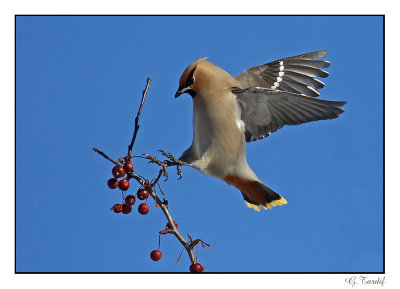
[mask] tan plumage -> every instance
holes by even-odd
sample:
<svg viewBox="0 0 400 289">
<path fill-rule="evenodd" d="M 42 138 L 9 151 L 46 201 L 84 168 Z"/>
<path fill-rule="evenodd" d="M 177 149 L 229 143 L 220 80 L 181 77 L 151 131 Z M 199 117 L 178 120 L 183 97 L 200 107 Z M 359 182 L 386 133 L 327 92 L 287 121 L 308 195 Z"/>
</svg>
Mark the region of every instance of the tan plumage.
<svg viewBox="0 0 400 289">
<path fill-rule="evenodd" d="M 247 70 L 236 79 L 221 68 L 201 58 L 187 67 L 180 78 L 178 91 L 176 97 L 184 93 L 189 93 L 193 100 L 193 139 L 192 144 L 182 155 L 180 159 L 207 175 L 216 177 L 239 189 L 242 193 L 246 203 L 250 207 L 259 211 L 259 205 L 267 209 L 277 205 L 286 204 L 286 200 L 262 183 L 246 162 L 245 142 L 261 138 L 287 124 L 297 124 L 310 121 L 337 117 L 343 110 L 339 108 L 345 102 L 331 102 L 317 99 L 301 94 L 286 91 L 282 88 L 287 80 L 283 81 L 285 71 L 283 65 L 285 58 L 279 62 L 279 66 L 267 64 L 256 68 Z M 311 61 L 314 53 L 299 56 L 298 62 L 303 65 Z M 320 86 L 317 82 L 310 82 L 310 70 L 306 68 L 306 76 L 297 76 L 298 81 L 304 79 L 307 85 L 314 83 Z M 270 79 L 274 72 L 270 67 L 275 67 L 277 73 L 275 82 L 263 81 L 265 73 L 265 79 Z M 266 87 L 250 87 L 254 81 Z M 316 88 L 305 87 L 305 91 L 315 92 Z M 296 64 L 295 57 L 291 61 L 291 67 Z M 298 82 L 297 88 L 302 89 L 301 85 L 306 86 Z M 286 82 L 290 84 L 294 81 L 290 79 Z M 301 72 L 301 67 L 295 69 Z"/>
</svg>

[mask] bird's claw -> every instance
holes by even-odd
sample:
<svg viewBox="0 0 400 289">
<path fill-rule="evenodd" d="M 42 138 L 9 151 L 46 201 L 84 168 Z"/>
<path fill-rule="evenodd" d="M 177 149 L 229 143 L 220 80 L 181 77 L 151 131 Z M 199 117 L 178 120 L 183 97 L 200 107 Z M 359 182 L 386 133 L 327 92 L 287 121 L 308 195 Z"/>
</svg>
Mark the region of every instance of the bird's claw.
<svg viewBox="0 0 400 289">
<path fill-rule="evenodd" d="M 178 161 L 177 160 L 172 154 L 168 152 L 168 153 L 162 150 L 157 150 L 160 152 L 169 159 L 174 162 Z"/>
<path fill-rule="evenodd" d="M 178 180 L 182 179 L 183 175 L 181 171 L 181 165 L 177 165 L 177 173 L 179 176 Z"/>
<path fill-rule="evenodd" d="M 168 179 L 167 167 L 174 166 L 178 167 L 177 168 L 177 173 L 179 176 L 178 180 L 182 179 L 183 175 L 181 170 L 181 166 L 190 166 L 187 163 L 175 158 L 171 153 L 168 153 L 162 150 L 159 150 L 162 154 L 163 155 L 169 159 L 169 160 L 160 161 L 155 157 L 152 156 L 148 154 L 143 154 L 149 161 L 149 163 L 155 163 L 162 167 L 164 177 L 166 182 Z"/>
<path fill-rule="evenodd" d="M 178 180 L 182 179 L 183 175 L 181 170 L 181 166 L 188 166 L 190 165 L 185 162 L 175 158 L 172 154 L 168 152 L 168 153 L 162 150 L 159 150 L 159 153 L 160 152 L 170 160 L 166 160 L 165 163 L 169 166 L 176 166 L 177 168 L 177 173 L 179 176 Z"/>
<path fill-rule="evenodd" d="M 177 159 L 170 153 L 168 153 L 162 150 L 159 150 L 159 152 L 160 152 L 170 160 L 168 161 L 169 160 L 164 161 L 169 165 L 167 166 L 175 166 L 173 165 L 180 166 L 189 166 L 189 164 L 181 160 Z"/>
<path fill-rule="evenodd" d="M 164 182 L 168 180 L 168 176 L 167 169 L 168 165 L 166 163 L 159 160 L 155 157 L 152 156 L 148 154 L 143 154 L 149 161 L 149 163 L 155 163 L 160 166 L 161 166 L 163 171 L 163 175 L 165 178 Z"/>
</svg>

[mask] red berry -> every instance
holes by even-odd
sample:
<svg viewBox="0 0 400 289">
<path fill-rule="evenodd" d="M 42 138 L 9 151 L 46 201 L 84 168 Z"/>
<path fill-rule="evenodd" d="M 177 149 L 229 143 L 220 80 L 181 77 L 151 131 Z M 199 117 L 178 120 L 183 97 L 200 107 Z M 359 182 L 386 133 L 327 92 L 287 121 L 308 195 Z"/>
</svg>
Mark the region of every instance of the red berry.
<svg viewBox="0 0 400 289">
<path fill-rule="evenodd" d="M 126 172 L 129 172 L 133 170 L 133 168 L 134 168 L 132 163 L 131 162 L 127 162 L 124 164 L 124 168 Z"/>
<path fill-rule="evenodd" d="M 121 166 L 120 165 L 116 165 L 112 170 L 112 173 L 115 178 L 119 178 L 124 176 L 125 174 L 125 169 Z"/>
<path fill-rule="evenodd" d="M 169 222 L 168 224 L 167 222 L 166 227 L 172 230 L 172 227 Z M 177 229 L 178 227 L 178 226 L 177 222 L 173 221 L 174 224 Z"/>
<path fill-rule="evenodd" d="M 115 189 L 117 188 L 119 183 L 117 179 L 116 178 L 112 178 L 108 180 L 107 184 L 110 189 Z"/>
<path fill-rule="evenodd" d="M 123 210 L 122 211 L 123 214 L 128 214 L 132 211 L 132 207 L 128 204 L 126 203 L 122 205 Z"/>
<path fill-rule="evenodd" d="M 157 250 L 153 250 L 150 255 L 150 256 L 153 261 L 157 261 L 161 259 L 162 258 L 162 254 L 161 251 Z"/>
<path fill-rule="evenodd" d="M 131 206 L 133 206 L 135 203 L 135 197 L 133 195 L 129 195 L 125 197 L 125 203 Z"/>
<path fill-rule="evenodd" d="M 129 181 L 126 179 L 122 179 L 124 180 L 119 181 L 119 183 L 118 187 L 123 191 L 129 190 L 128 189 L 130 185 L 129 186 Z"/>
<path fill-rule="evenodd" d="M 116 213 L 121 213 L 123 210 L 123 206 L 120 204 L 114 204 L 112 208 L 112 210 Z"/>
<path fill-rule="evenodd" d="M 149 207 L 146 203 L 142 203 L 138 206 L 138 210 L 140 214 L 145 215 L 149 212 Z"/>
<path fill-rule="evenodd" d="M 144 200 L 148 198 L 149 196 L 149 191 L 143 188 L 141 189 L 139 189 L 137 193 L 137 197 L 141 200 Z"/>
<path fill-rule="evenodd" d="M 190 272 L 197 273 L 203 272 L 204 271 L 204 267 L 198 263 L 195 263 L 191 265 L 190 268 Z"/>
</svg>

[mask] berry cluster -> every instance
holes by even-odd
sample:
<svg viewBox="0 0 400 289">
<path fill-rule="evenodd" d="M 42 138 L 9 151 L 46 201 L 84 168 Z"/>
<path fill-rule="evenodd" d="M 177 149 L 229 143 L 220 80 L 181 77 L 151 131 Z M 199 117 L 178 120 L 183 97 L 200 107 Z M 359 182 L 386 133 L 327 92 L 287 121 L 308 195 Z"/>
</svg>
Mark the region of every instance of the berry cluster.
<svg viewBox="0 0 400 289">
<path fill-rule="evenodd" d="M 133 170 L 133 166 L 131 162 L 126 162 L 125 161 L 124 166 L 118 165 L 114 166 L 112 170 L 112 175 L 115 177 L 108 180 L 107 184 L 110 189 L 116 189 L 117 187 L 124 191 L 128 190 L 129 186 L 129 179 L 127 178 L 121 179 L 123 180 L 118 181 L 118 178 L 124 177 L 126 174 L 126 172 L 129 172 Z"/>
<path fill-rule="evenodd" d="M 151 79 L 148 77 L 146 86 L 143 93 L 139 109 L 135 121 L 135 126 L 132 140 L 129 146 L 127 155 L 118 159 L 119 164 L 94 146 L 93 151 L 115 164 L 112 170 L 113 178 L 109 179 L 107 184 L 110 189 L 114 189 L 119 188 L 122 192 L 122 202 L 114 205 L 111 209 L 116 213 L 130 214 L 132 210 L 132 206 L 136 203 L 136 198 L 146 201 L 138 205 L 138 210 L 140 214 L 145 215 L 149 213 L 149 208 L 147 200 L 150 194 L 156 202 L 156 208 L 161 202 L 154 189 L 154 185 L 157 183 L 163 196 L 164 195 L 158 182 L 162 174 L 167 178 L 166 164 L 147 154 L 143 157 L 151 162 L 162 166 L 158 176 L 149 184 L 148 180 L 136 174 L 133 170 L 134 168 L 131 162 L 132 149 L 135 142 L 137 133 L 139 128 L 138 122 L 143 106 Z M 173 223 L 167 223 L 165 229 L 159 232 L 159 245 L 157 250 L 153 250 L 150 255 L 152 260 L 157 261 L 163 257 L 160 249 L 161 234 L 173 233 L 179 240 L 184 239 L 176 229 L 179 225 L 174 220 Z M 195 245 L 198 251 L 198 245 L 201 241 L 204 245 L 211 246 L 198 239 L 193 241 L 189 233 L 190 242 L 183 241 L 184 248 L 180 256 L 182 255 L 184 249 L 189 247 L 188 254 L 193 257 L 193 249 Z M 135 195 L 130 194 L 126 195 L 130 186 L 129 181 L 132 178 L 137 180 L 142 187 Z M 195 260 L 191 259 L 193 263 L 190 267 L 190 272 L 203 272 L 205 268 L 197 263 L 197 254 Z M 169 220 L 171 220 L 171 216 L 168 210 L 168 202 L 164 199 L 161 206 L 164 213 Z M 171 158 L 171 154 L 160 151 L 171 160 L 175 160 L 175 158 Z M 178 174 L 182 177 L 180 170 L 180 166 L 177 166 Z M 180 258 L 179 256 L 178 263 Z"/>
<path fill-rule="evenodd" d="M 112 208 L 113 212 L 118 213 L 128 214 L 132 212 L 132 207 L 136 202 L 136 198 L 145 202 L 139 204 L 138 208 L 138 212 L 143 215 L 149 214 L 149 207 L 147 203 L 147 200 L 150 195 L 150 186 L 147 180 L 141 189 L 140 187 L 134 196 L 133 194 L 125 195 L 130 186 L 129 179 L 129 172 L 133 171 L 133 166 L 131 162 L 123 160 L 121 163 L 123 165 L 117 165 L 113 167 L 112 172 L 113 178 L 110 178 L 107 182 L 107 184 L 110 189 L 114 189 L 119 188 L 122 192 L 122 203 L 114 204 Z M 159 240 L 159 246 L 157 250 L 153 250 L 150 254 L 150 258 L 154 261 L 159 261 L 162 257 L 162 253 L 160 250 L 160 238 Z M 195 273 L 203 272 L 205 268 L 197 262 L 197 257 L 196 259 L 196 263 L 191 264 L 190 269 L 189 267 L 190 272 L 197 272 Z M 172 225 L 168 222 L 165 227 L 165 229 L 172 230 L 174 229 Z M 175 228 L 178 228 L 178 223 L 175 221 L 173 221 Z M 204 243 L 202 247 L 205 247 Z"/>
<path fill-rule="evenodd" d="M 130 188 L 129 179 L 124 177 L 128 171 L 128 173 L 133 170 L 133 166 L 131 162 L 124 162 L 123 166 L 119 165 L 114 166 L 112 170 L 112 175 L 115 177 L 108 180 L 107 184 L 110 189 L 114 189 L 119 188 L 123 193 L 123 198 L 121 204 L 115 204 L 111 209 L 116 213 L 130 214 L 132 210 L 132 206 L 136 203 L 136 199 L 134 195 L 126 195 L 126 191 Z M 146 203 L 141 203 L 138 207 L 138 212 L 143 215 L 146 215 L 149 211 L 149 207 L 147 204 L 147 199 L 149 196 L 149 190 L 145 188 L 142 188 L 137 191 L 136 196 L 139 200 L 146 200 Z M 118 178 L 122 178 L 120 181 Z"/>
</svg>

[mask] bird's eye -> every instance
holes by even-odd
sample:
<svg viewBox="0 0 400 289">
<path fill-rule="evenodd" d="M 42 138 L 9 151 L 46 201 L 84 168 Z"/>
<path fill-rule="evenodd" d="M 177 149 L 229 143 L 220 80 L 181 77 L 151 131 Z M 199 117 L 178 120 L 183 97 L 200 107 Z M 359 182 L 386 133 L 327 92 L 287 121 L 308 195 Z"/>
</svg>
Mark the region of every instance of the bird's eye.
<svg viewBox="0 0 400 289">
<path fill-rule="evenodd" d="M 187 86 L 189 86 L 193 84 L 195 80 L 194 75 L 193 75 L 188 79 L 187 84 Z"/>
<path fill-rule="evenodd" d="M 189 74 L 189 75 L 186 82 L 185 87 L 188 87 L 194 83 L 195 79 L 194 75 L 195 67 Z"/>
</svg>

